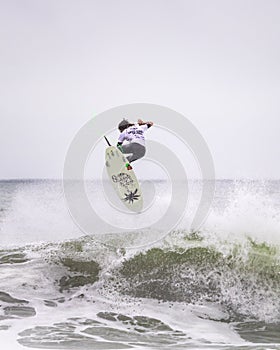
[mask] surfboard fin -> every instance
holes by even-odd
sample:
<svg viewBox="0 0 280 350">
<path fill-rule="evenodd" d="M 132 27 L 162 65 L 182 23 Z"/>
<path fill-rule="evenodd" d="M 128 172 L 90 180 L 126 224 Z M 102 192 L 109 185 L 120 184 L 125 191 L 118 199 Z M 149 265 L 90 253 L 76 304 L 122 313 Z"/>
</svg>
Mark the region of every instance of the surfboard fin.
<svg viewBox="0 0 280 350">
<path fill-rule="evenodd" d="M 111 145 L 109 141 L 105 135 L 104 137 L 108 145 L 108 146 L 112 146 Z"/>
</svg>

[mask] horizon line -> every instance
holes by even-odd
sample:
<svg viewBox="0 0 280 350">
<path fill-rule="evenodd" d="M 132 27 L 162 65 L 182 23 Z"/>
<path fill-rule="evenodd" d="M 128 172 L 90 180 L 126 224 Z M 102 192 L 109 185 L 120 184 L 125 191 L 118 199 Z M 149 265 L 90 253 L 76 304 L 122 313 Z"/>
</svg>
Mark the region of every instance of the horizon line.
<svg viewBox="0 0 280 350">
<path fill-rule="evenodd" d="M 0 178 L 0 181 L 27 181 L 38 180 L 59 181 L 87 181 L 98 180 L 102 180 L 102 178 L 95 178 L 71 179 L 55 178 L 49 177 L 51 178 L 45 177 L 41 178 L 33 177 L 35 178 L 29 177 L 23 177 L 15 178 L 11 177 L 13 178 Z M 219 181 L 224 180 L 245 180 L 266 181 L 275 181 L 280 180 L 280 176 L 279 178 L 270 177 L 272 178 L 262 177 L 258 178 L 242 177 L 219 177 L 215 178 L 209 179 L 196 178 L 192 178 L 186 179 L 191 181 L 204 180 L 210 181 L 217 180 Z M 166 180 L 166 178 L 144 178 L 140 177 L 137 179 L 144 180 Z M 175 180 L 185 180 L 179 178 Z"/>
</svg>

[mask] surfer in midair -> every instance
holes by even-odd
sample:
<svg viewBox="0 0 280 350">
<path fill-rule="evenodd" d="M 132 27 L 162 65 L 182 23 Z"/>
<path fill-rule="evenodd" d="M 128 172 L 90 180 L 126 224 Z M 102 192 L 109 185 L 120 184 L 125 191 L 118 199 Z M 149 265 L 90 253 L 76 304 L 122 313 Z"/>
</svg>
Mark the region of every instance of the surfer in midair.
<svg viewBox="0 0 280 350">
<path fill-rule="evenodd" d="M 128 154 L 127 159 L 130 162 L 132 162 L 143 157 L 146 151 L 145 144 L 145 139 L 144 135 L 145 131 L 153 125 L 152 121 L 145 122 L 139 118 L 137 123 L 135 124 L 130 123 L 128 120 L 124 119 L 119 123 L 118 128 L 121 134 L 119 136 L 117 146 L 123 154 Z M 130 170 L 132 169 L 131 165 L 127 163 L 127 169 Z M 127 141 L 128 143 L 123 144 L 124 141 Z"/>
</svg>

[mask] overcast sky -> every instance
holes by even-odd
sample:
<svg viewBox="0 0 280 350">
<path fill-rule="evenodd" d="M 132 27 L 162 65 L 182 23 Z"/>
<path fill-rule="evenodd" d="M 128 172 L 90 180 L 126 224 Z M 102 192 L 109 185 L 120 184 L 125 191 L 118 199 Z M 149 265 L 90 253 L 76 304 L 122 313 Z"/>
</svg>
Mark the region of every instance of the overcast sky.
<svg viewBox="0 0 280 350">
<path fill-rule="evenodd" d="M 137 102 L 146 102 L 167 106 L 187 116 L 205 138 L 214 159 L 217 178 L 280 178 L 280 39 L 280 0 L 98 0 L 0 0 L 0 63 L 0 111 L 1 117 L 0 140 L 0 178 L 61 178 L 66 151 L 76 132 L 93 116 L 115 106 Z M 152 140 L 152 130 L 149 136 Z"/>
</svg>

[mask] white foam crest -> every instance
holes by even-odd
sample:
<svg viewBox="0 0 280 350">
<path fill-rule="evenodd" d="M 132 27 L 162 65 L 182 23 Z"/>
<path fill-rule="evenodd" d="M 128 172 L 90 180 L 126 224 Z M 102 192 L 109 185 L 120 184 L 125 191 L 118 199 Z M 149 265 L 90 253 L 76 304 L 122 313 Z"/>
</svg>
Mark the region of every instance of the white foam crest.
<svg viewBox="0 0 280 350">
<path fill-rule="evenodd" d="M 229 190 L 228 194 L 223 196 L 223 202 L 226 198 L 224 209 L 219 205 L 213 209 L 203 228 L 205 231 L 218 234 L 223 239 L 234 240 L 242 242 L 249 237 L 257 242 L 265 242 L 269 244 L 280 244 L 280 212 L 279 204 L 277 200 L 277 191 L 271 189 L 271 184 L 256 182 L 243 181 L 234 183 L 232 189 Z"/>
<path fill-rule="evenodd" d="M 37 183 L 28 183 L 22 184 L 15 194 L 12 200 L 11 205 L 7 210 L 1 224 L 1 245 L 7 246 L 12 245 L 22 245 L 35 242 L 58 241 L 71 238 L 78 237 L 80 233 L 73 223 L 71 218 L 65 206 L 64 199 L 60 183 L 41 182 Z"/>
</svg>

